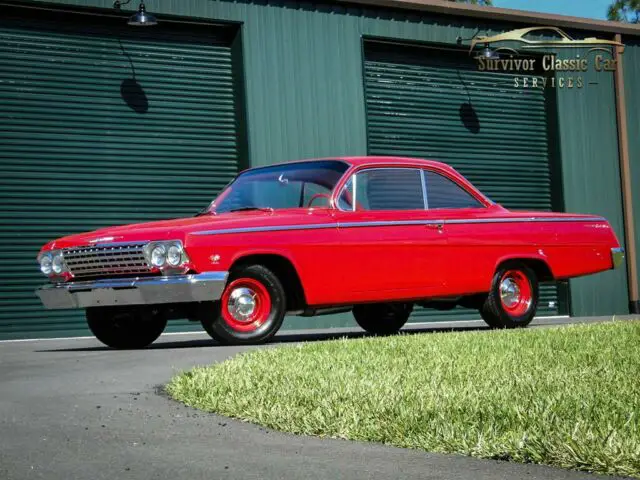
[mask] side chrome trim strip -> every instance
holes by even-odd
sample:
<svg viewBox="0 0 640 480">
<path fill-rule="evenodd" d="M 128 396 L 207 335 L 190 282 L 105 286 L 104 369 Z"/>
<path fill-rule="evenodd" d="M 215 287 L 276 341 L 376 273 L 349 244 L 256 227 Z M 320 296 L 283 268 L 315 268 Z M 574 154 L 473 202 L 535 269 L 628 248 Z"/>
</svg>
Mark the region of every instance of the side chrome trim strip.
<svg viewBox="0 0 640 480">
<path fill-rule="evenodd" d="M 408 220 L 404 221 L 380 221 L 358 222 L 352 222 L 338 223 L 338 228 L 352 228 L 369 227 L 392 226 L 400 226 L 423 225 L 441 224 L 444 223 L 444 220 Z"/>
<path fill-rule="evenodd" d="M 335 224 L 309 224 L 305 225 L 294 225 L 272 226 L 266 226 L 248 227 L 225 229 L 194 232 L 193 235 L 217 235 L 222 234 L 247 233 L 277 231 L 306 230 L 333 228 L 338 226 Z"/>
<path fill-rule="evenodd" d="M 529 222 L 538 223 L 569 222 L 582 222 L 605 221 L 607 220 L 602 217 L 571 217 L 559 218 L 537 217 L 527 217 L 525 218 L 498 218 L 476 219 L 456 219 L 446 220 L 444 224 L 473 224 L 496 223 L 525 223 Z"/>
<path fill-rule="evenodd" d="M 336 224 L 318 224 L 296 225 L 268 226 L 245 227 L 237 228 L 201 231 L 192 233 L 195 235 L 216 235 L 240 233 L 247 233 L 279 231 L 311 230 L 336 228 L 351 228 L 418 225 L 448 224 L 452 225 L 457 224 L 484 224 L 507 223 L 545 223 L 568 222 L 601 222 L 607 220 L 602 217 L 571 217 L 559 218 L 537 217 L 529 217 L 525 218 L 492 218 L 470 219 L 452 219 L 448 220 L 438 219 L 431 220 L 381 221 L 349 222 L 339 222 Z"/>
</svg>

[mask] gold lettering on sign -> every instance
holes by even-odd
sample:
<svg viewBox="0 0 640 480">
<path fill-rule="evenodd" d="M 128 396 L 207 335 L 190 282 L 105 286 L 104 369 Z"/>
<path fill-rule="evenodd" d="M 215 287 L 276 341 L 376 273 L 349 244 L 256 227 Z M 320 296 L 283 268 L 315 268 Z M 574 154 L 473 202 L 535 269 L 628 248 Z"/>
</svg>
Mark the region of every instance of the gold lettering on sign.
<svg viewBox="0 0 640 480">
<path fill-rule="evenodd" d="M 470 54 L 479 46 L 483 48 L 483 55 L 478 54 L 474 57 L 479 71 L 516 73 L 522 75 L 513 77 L 513 87 L 518 88 L 583 88 L 585 84 L 583 72 L 615 72 L 618 67 L 613 50 L 617 48 L 623 53 L 625 45 L 613 40 L 593 38 L 574 39 L 558 27 L 528 27 L 490 36 L 475 36 L 471 39 Z M 584 48 L 580 54 L 566 58 L 559 58 L 559 53 L 538 54 L 527 52 L 527 49 L 538 49 L 549 48 L 560 53 L 564 47 Z M 514 42 L 520 44 L 514 46 Z M 502 42 L 512 42 L 507 44 Z"/>
</svg>

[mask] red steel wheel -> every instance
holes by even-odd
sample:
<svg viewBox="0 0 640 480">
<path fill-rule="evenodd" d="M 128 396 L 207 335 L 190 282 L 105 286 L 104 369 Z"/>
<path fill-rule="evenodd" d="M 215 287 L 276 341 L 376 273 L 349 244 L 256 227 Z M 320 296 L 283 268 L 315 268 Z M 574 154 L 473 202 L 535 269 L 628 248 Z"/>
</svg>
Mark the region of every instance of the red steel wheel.
<svg viewBox="0 0 640 480">
<path fill-rule="evenodd" d="M 235 268 L 231 274 L 230 279 L 219 301 L 203 302 L 199 306 L 197 314 L 203 327 L 212 338 L 223 344 L 254 344 L 266 342 L 275 335 L 281 326 L 287 309 L 286 295 L 280 278 L 264 265 L 255 264 Z"/>
<path fill-rule="evenodd" d="M 513 260 L 504 263 L 498 268 L 493 277 L 490 290 L 487 295 L 486 299 L 480 309 L 480 314 L 489 326 L 493 328 L 519 328 L 526 327 L 533 319 L 535 315 L 539 298 L 539 287 L 538 280 L 534 271 L 521 261 Z"/>
<path fill-rule="evenodd" d="M 238 332 L 251 332 L 256 330 L 265 323 L 269 316 L 271 309 L 271 299 L 269 293 L 264 285 L 257 280 L 252 278 L 238 278 L 230 283 L 226 288 L 221 298 L 221 313 L 222 317 L 229 327 Z"/>
<path fill-rule="evenodd" d="M 514 317 L 519 317 L 528 312 L 532 302 L 532 288 L 529 279 L 520 270 L 507 270 L 503 275 L 500 281 L 500 299 L 502 306 L 507 313 Z"/>
</svg>

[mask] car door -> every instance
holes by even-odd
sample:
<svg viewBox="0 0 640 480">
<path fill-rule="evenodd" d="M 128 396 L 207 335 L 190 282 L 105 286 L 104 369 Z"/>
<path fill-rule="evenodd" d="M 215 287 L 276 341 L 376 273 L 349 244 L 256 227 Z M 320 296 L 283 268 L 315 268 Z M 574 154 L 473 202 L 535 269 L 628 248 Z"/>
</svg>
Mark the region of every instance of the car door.
<svg viewBox="0 0 640 480">
<path fill-rule="evenodd" d="M 425 209 L 422 171 L 418 168 L 394 167 L 362 168 L 354 173 L 338 197 L 338 208 L 334 214 L 337 220 L 340 249 L 341 267 L 339 275 L 341 288 L 355 301 L 377 301 L 406 298 L 418 298 L 427 296 L 442 285 L 442 265 L 438 251 L 447 244 L 442 222 Z"/>
<path fill-rule="evenodd" d="M 475 195 L 441 172 L 425 169 L 424 174 L 427 210 L 434 216 L 443 220 L 447 241 L 447 246 L 439 251 L 441 260 L 446 266 L 442 271 L 442 278 L 444 282 L 444 292 L 451 295 L 479 292 L 488 288 L 487 281 L 491 279 L 496 260 L 491 249 L 496 241 L 495 224 L 483 223 L 491 213 L 490 209 L 479 200 Z"/>
</svg>

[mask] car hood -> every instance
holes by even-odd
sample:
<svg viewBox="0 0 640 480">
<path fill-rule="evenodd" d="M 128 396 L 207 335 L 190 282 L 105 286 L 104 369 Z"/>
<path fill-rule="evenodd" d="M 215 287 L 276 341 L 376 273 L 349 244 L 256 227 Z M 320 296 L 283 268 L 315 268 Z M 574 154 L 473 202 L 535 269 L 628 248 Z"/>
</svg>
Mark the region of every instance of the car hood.
<svg viewBox="0 0 640 480">
<path fill-rule="evenodd" d="M 328 209 L 291 209 L 274 211 L 250 211 L 226 213 L 217 215 L 208 214 L 201 216 L 157 221 L 102 228 L 94 231 L 65 236 L 47 244 L 42 250 L 47 250 L 119 242 L 136 242 L 166 240 L 180 240 L 186 243 L 188 235 L 203 231 L 275 225 L 284 225 L 314 223 L 321 221 L 330 221 L 330 215 Z"/>
</svg>

